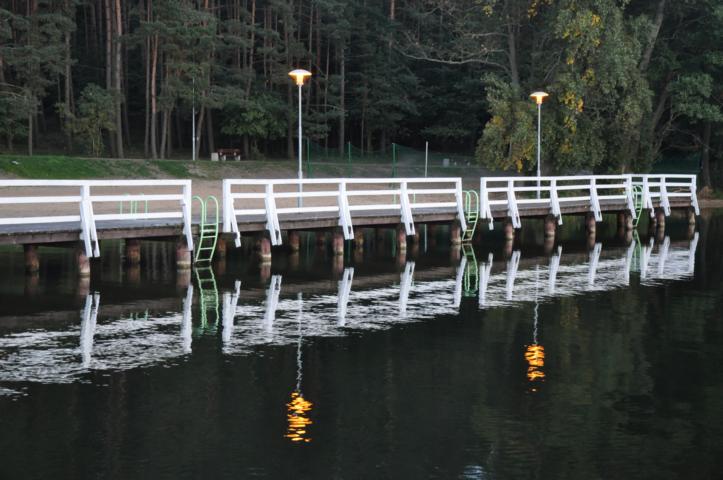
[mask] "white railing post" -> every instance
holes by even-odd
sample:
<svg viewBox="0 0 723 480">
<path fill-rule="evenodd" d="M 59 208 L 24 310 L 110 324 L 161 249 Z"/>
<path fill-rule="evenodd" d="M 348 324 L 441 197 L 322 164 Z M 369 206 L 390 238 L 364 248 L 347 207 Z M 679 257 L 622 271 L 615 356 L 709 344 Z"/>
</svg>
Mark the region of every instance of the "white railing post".
<svg viewBox="0 0 723 480">
<path fill-rule="evenodd" d="M 191 181 L 189 180 L 183 184 L 183 199 L 181 202 L 183 214 L 183 220 L 184 224 L 183 229 L 186 238 L 188 250 L 193 252 L 194 248 L 192 230 L 192 200 Z"/>
<path fill-rule="evenodd" d="M 271 244 L 277 246 L 282 244 L 282 238 L 277 215 L 275 198 L 274 196 L 273 183 L 266 184 L 265 198 L 264 196 L 267 222 L 266 226 L 270 236 Z"/>
<path fill-rule="evenodd" d="M 80 188 L 80 195 L 81 199 L 79 204 L 81 222 L 80 223 L 81 230 L 80 237 L 83 241 L 86 254 L 89 258 L 100 256 L 97 235 L 94 218 L 92 212 L 92 205 L 90 197 L 90 185 L 84 182 Z M 95 248 L 92 247 L 95 242 Z"/>
<path fill-rule="evenodd" d="M 521 221 L 517 205 L 516 196 L 514 190 L 514 180 L 508 180 L 507 190 L 508 210 L 508 215 L 511 219 L 513 226 L 513 228 L 517 229 L 521 228 Z"/>
<path fill-rule="evenodd" d="M 339 183 L 338 198 L 339 218 L 338 223 L 342 228 L 345 241 L 346 240 L 354 240 L 354 235 L 352 221 L 349 209 L 348 197 L 346 190 L 346 182 L 342 181 Z"/>
<path fill-rule="evenodd" d="M 455 195 L 457 206 L 457 210 L 462 231 L 466 231 L 467 227 L 465 218 L 463 201 L 462 194 L 462 180 L 458 178 L 455 182 Z"/>
<path fill-rule="evenodd" d="M 670 216 L 670 207 L 667 189 L 666 181 L 666 177 L 664 175 L 660 177 L 659 185 L 660 183 L 660 203 L 663 210 L 665 216 Z"/>
<path fill-rule="evenodd" d="M 591 177 L 589 186 L 590 192 L 590 208 L 594 215 L 595 220 L 598 222 L 602 221 L 602 215 L 598 197 L 596 180 L 595 177 Z"/>
<path fill-rule="evenodd" d="M 489 202 L 489 194 L 487 190 L 487 179 L 484 177 L 480 177 L 480 219 L 489 219 L 489 230 L 493 230 L 493 224 L 494 222 Z"/>
<path fill-rule="evenodd" d="M 550 179 L 550 195 L 551 211 L 552 215 L 556 217 L 558 225 L 562 225 L 563 223 L 561 211 L 559 201 L 557 190 L 557 179 Z"/>
<path fill-rule="evenodd" d="M 691 204 L 694 209 L 695 215 L 700 215 L 700 211 L 697 196 L 697 184 L 696 175 L 691 175 L 690 179 L 691 183 L 690 187 L 691 195 Z"/>
<path fill-rule="evenodd" d="M 229 180 L 224 179 L 222 183 L 222 194 L 223 216 L 223 231 L 226 233 L 231 233 L 231 224 L 233 213 L 234 208 L 230 193 L 231 193 L 231 186 Z"/>
<path fill-rule="evenodd" d="M 643 175 L 643 209 L 649 209 L 650 218 L 654 218 L 655 213 L 654 212 L 654 208 L 650 192 L 649 181 L 648 175 Z"/>
<path fill-rule="evenodd" d="M 626 175 L 626 181 L 625 185 L 626 199 L 628 209 L 633 217 L 635 216 L 635 212 L 633 190 L 632 175 Z"/>
<path fill-rule="evenodd" d="M 413 219 L 410 206 L 409 197 L 407 189 L 407 181 L 400 181 L 400 200 L 401 218 L 403 223 L 405 227 L 405 231 L 407 235 L 415 235 L 416 233 Z"/>
</svg>

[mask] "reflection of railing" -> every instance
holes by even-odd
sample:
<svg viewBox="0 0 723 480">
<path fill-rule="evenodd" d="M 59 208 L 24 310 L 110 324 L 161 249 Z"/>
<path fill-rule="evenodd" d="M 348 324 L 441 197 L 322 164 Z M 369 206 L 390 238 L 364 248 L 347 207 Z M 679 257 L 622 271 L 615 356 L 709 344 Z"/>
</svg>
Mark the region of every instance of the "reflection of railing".
<svg viewBox="0 0 723 480">
<path fill-rule="evenodd" d="M 631 271 L 639 270 L 641 283 L 646 284 L 661 280 L 689 279 L 694 273 L 694 261 L 698 238 L 697 232 L 687 249 L 670 247 L 670 239 L 666 236 L 655 254 L 653 239 L 639 248 L 634 239 L 621 258 L 602 258 L 602 244 L 598 243 L 589 251 L 587 263 L 568 265 L 561 264 L 562 247 L 558 247 L 557 251 L 550 257 L 547 268 L 547 291 L 540 295 L 544 297 L 573 295 L 590 291 L 602 291 L 629 285 Z M 535 270 L 519 271 L 520 251 L 514 251 L 507 263 L 503 273 L 491 274 L 492 264 L 492 254 L 480 266 L 479 307 L 484 308 L 508 305 L 515 302 L 535 300 L 531 293 L 535 291 Z M 635 257 L 636 250 L 640 251 L 639 267 L 636 266 Z"/>
</svg>

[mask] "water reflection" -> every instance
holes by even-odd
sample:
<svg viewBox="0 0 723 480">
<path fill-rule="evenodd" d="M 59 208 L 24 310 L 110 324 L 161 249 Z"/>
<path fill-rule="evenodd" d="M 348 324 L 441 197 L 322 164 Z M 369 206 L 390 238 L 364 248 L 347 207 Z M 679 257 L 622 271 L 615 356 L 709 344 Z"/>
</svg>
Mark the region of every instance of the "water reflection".
<svg viewBox="0 0 723 480">
<path fill-rule="evenodd" d="M 296 362 L 297 360 L 297 380 L 296 387 L 292 393 L 290 402 L 286 404 L 287 408 L 287 419 L 288 425 L 285 437 L 295 443 L 308 443 L 312 441 L 308 429 L 313 422 L 309 417 L 313 404 L 304 398 L 302 392 L 303 367 L 302 354 L 302 345 L 303 335 L 302 331 L 303 315 L 303 298 L 300 291 L 297 295 L 298 308 L 297 315 L 298 333 Z"/>
<path fill-rule="evenodd" d="M 525 359 L 528 365 L 528 379 L 533 382 L 544 378 L 545 349 L 538 341 L 538 305 L 550 298 L 624 287 L 630 283 L 631 272 L 639 272 L 640 283 L 647 285 L 674 279 L 689 279 L 693 276 L 698 238 L 697 232 L 690 242 L 671 242 L 668 236 L 657 246 L 653 240 L 643 244 L 635 238 L 628 248 L 607 250 L 598 242 L 587 254 L 564 253 L 561 245 L 547 258 L 523 258 L 520 250 L 514 250 L 505 262 L 495 262 L 493 253 L 488 253 L 483 262 L 477 262 L 474 252 L 464 251 L 457 267 L 424 269 L 417 275 L 415 261 L 407 261 L 397 275 L 356 275 L 353 267 L 345 267 L 333 291 L 316 289 L 294 280 L 282 288 L 282 275 L 274 272 L 262 294 L 258 289 L 243 289 L 240 279 L 220 295 L 213 272 L 197 272 L 197 287 L 189 283 L 182 299 L 164 299 L 165 308 L 141 318 L 135 313 L 111 314 L 114 305 L 101 306 L 99 293 L 87 294 L 81 314 L 81 322 L 54 328 L 24 330 L 0 335 L 0 381 L 70 382 L 91 370 L 122 370 L 174 359 L 191 353 L 195 336 L 215 334 L 219 318 L 223 354 L 244 354 L 261 345 L 287 345 L 300 342 L 300 326 L 307 337 L 344 336 L 350 331 L 386 329 L 398 324 L 457 314 L 465 297 L 476 295 L 478 307 L 484 309 L 526 302 L 535 302 L 533 343 L 525 347 Z M 201 328 L 194 330 L 192 314 L 195 301 L 198 306 Z M 298 389 L 288 404 L 301 405 L 303 397 Z M 304 290 L 308 291 L 303 299 L 296 294 Z"/>
</svg>

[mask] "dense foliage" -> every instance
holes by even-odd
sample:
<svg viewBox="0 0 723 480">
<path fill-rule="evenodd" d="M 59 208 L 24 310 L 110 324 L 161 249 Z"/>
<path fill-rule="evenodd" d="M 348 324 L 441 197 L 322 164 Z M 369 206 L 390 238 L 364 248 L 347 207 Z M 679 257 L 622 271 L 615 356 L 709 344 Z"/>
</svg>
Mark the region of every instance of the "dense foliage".
<svg viewBox="0 0 723 480">
<path fill-rule="evenodd" d="M 286 72 L 298 66 L 315 74 L 304 90 L 305 133 L 315 142 L 342 151 L 347 142 L 365 150 L 383 150 L 392 142 L 421 145 L 427 140 L 438 150 L 474 152 L 481 163 L 493 168 L 534 171 L 537 108 L 527 95 L 539 88 L 551 93 L 543 108 L 543 168 L 544 172 L 643 170 L 662 157 L 698 156 L 706 185 L 718 179 L 723 149 L 723 6 L 719 0 L 77 0 L 9 0 L 0 7 L 0 135 L 9 151 L 25 138 L 30 154 L 36 145 L 48 150 L 86 149 L 95 154 L 107 150 L 112 156 L 143 155 L 149 158 L 190 157 L 192 116 L 195 111 L 198 153 L 205 154 L 219 147 L 242 147 L 245 156 L 294 156 L 297 91 Z"/>
</svg>

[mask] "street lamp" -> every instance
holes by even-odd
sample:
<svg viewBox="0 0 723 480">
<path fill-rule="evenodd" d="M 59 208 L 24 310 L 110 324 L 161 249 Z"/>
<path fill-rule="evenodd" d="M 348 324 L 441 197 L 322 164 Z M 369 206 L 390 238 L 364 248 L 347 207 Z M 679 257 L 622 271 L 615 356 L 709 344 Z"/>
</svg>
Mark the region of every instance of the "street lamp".
<svg viewBox="0 0 723 480">
<path fill-rule="evenodd" d="M 301 181 L 303 177 L 302 168 L 302 152 L 303 148 L 302 143 L 302 87 L 306 78 L 312 75 L 309 71 L 301 69 L 296 69 L 288 73 L 293 78 L 298 88 L 298 168 L 299 192 L 301 195 L 302 190 L 302 185 Z M 299 194 L 298 202 L 298 206 L 302 207 L 302 198 Z"/>
<path fill-rule="evenodd" d="M 538 113 L 537 143 L 537 178 L 538 176 L 537 185 L 537 198 L 540 199 L 540 188 L 541 166 L 541 159 L 540 161 L 541 153 L 541 107 L 543 102 L 545 98 L 549 96 L 546 92 L 542 91 L 536 91 L 529 96 L 536 101 Z"/>
</svg>

